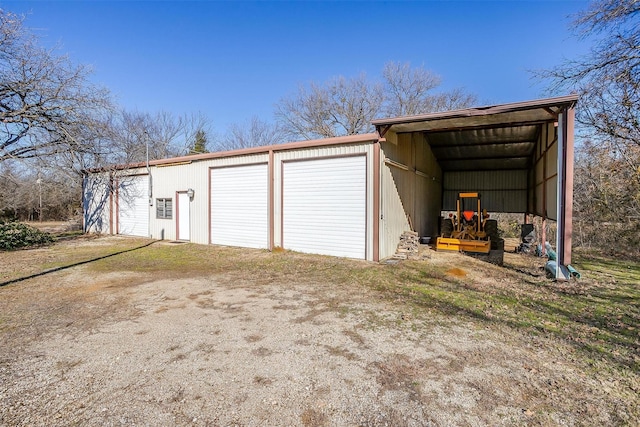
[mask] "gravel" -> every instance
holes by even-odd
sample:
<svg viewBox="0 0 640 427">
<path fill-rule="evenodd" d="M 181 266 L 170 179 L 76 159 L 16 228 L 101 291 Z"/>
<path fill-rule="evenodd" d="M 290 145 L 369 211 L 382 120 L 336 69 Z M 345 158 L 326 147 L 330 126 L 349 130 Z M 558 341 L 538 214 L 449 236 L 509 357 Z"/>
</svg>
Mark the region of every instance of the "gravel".
<svg viewBox="0 0 640 427">
<path fill-rule="evenodd" d="M 625 403 L 617 397 L 615 379 L 595 375 L 567 358 L 573 353 L 561 343 L 499 327 L 487 328 L 480 324 L 435 314 L 417 313 L 370 290 L 306 281 L 304 277 L 292 277 L 285 283 L 259 284 L 223 274 L 172 280 L 148 279 L 137 273 L 113 272 L 96 274 L 82 266 L 0 288 L 0 410 L 0 425 L 12 426 L 82 425 L 87 426 L 429 426 L 474 425 L 606 425 L 630 423 L 625 416 Z"/>
</svg>

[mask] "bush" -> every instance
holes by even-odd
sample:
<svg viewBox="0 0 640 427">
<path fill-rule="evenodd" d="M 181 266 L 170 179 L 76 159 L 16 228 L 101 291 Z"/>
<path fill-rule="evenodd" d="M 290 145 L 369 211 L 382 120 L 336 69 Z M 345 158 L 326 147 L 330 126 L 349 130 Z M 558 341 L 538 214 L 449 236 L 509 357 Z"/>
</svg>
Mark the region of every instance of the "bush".
<svg viewBox="0 0 640 427">
<path fill-rule="evenodd" d="M 53 238 L 49 233 L 43 232 L 37 229 L 22 223 L 16 222 L 10 222 L 4 223 L 0 222 L 0 250 L 4 250 L 4 251 L 27 247 L 49 244 L 53 242 Z"/>
</svg>

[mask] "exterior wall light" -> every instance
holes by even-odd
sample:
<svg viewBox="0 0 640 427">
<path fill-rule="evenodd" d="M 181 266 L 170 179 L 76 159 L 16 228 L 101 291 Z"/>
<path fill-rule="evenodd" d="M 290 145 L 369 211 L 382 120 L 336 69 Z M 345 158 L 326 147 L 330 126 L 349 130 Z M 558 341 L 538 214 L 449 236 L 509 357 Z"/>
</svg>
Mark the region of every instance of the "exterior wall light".
<svg viewBox="0 0 640 427">
<path fill-rule="evenodd" d="M 192 200 L 194 197 L 195 191 L 191 188 L 190 187 L 187 191 L 187 194 L 190 200 Z"/>
</svg>

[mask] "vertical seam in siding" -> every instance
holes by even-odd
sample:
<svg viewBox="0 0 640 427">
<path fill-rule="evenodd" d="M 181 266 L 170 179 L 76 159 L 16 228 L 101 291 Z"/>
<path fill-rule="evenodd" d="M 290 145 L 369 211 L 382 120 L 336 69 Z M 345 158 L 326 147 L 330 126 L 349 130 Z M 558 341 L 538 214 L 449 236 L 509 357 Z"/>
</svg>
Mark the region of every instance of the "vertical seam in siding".
<svg viewBox="0 0 640 427">
<path fill-rule="evenodd" d="M 268 205 L 269 203 L 268 211 L 269 219 L 268 217 L 269 231 L 269 235 L 268 248 L 272 251 L 274 247 L 274 235 L 275 231 L 274 208 L 274 151 L 269 149 L 268 166 Z"/>
<path fill-rule="evenodd" d="M 380 204 L 380 143 L 376 141 L 373 145 L 373 184 L 372 182 L 373 190 L 373 210 L 372 214 L 373 230 L 373 261 L 379 261 L 379 248 Z"/>
</svg>

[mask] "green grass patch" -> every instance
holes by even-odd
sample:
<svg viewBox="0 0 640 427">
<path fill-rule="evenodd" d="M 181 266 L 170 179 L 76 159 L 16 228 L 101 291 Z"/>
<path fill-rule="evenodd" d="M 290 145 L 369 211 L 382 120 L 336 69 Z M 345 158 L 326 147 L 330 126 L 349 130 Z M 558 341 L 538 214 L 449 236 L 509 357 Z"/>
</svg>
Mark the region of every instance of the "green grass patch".
<svg viewBox="0 0 640 427">
<path fill-rule="evenodd" d="M 471 321 L 511 328 L 561 339 L 595 360 L 605 360 L 625 369 L 640 371 L 639 325 L 640 321 L 640 265 L 632 261 L 622 261 L 584 255 L 576 257 L 574 266 L 583 273 L 583 279 L 566 283 L 548 281 L 544 276 L 531 277 L 517 270 L 486 267 L 479 261 L 469 259 L 469 269 L 486 268 L 480 275 L 486 277 L 496 276 L 495 283 L 488 284 L 472 274 L 462 278 L 449 275 L 446 268 L 425 262 L 406 262 L 395 265 L 381 265 L 330 257 L 306 255 L 282 251 L 274 252 L 185 244 L 157 243 L 145 248 L 95 262 L 91 267 L 97 271 L 123 270 L 147 273 L 156 277 L 184 277 L 223 273 L 238 280 L 258 284 L 280 283 L 286 281 L 352 286 L 356 292 L 360 289 L 378 291 L 381 298 L 410 305 L 419 313 L 435 313 Z"/>
</svg>

